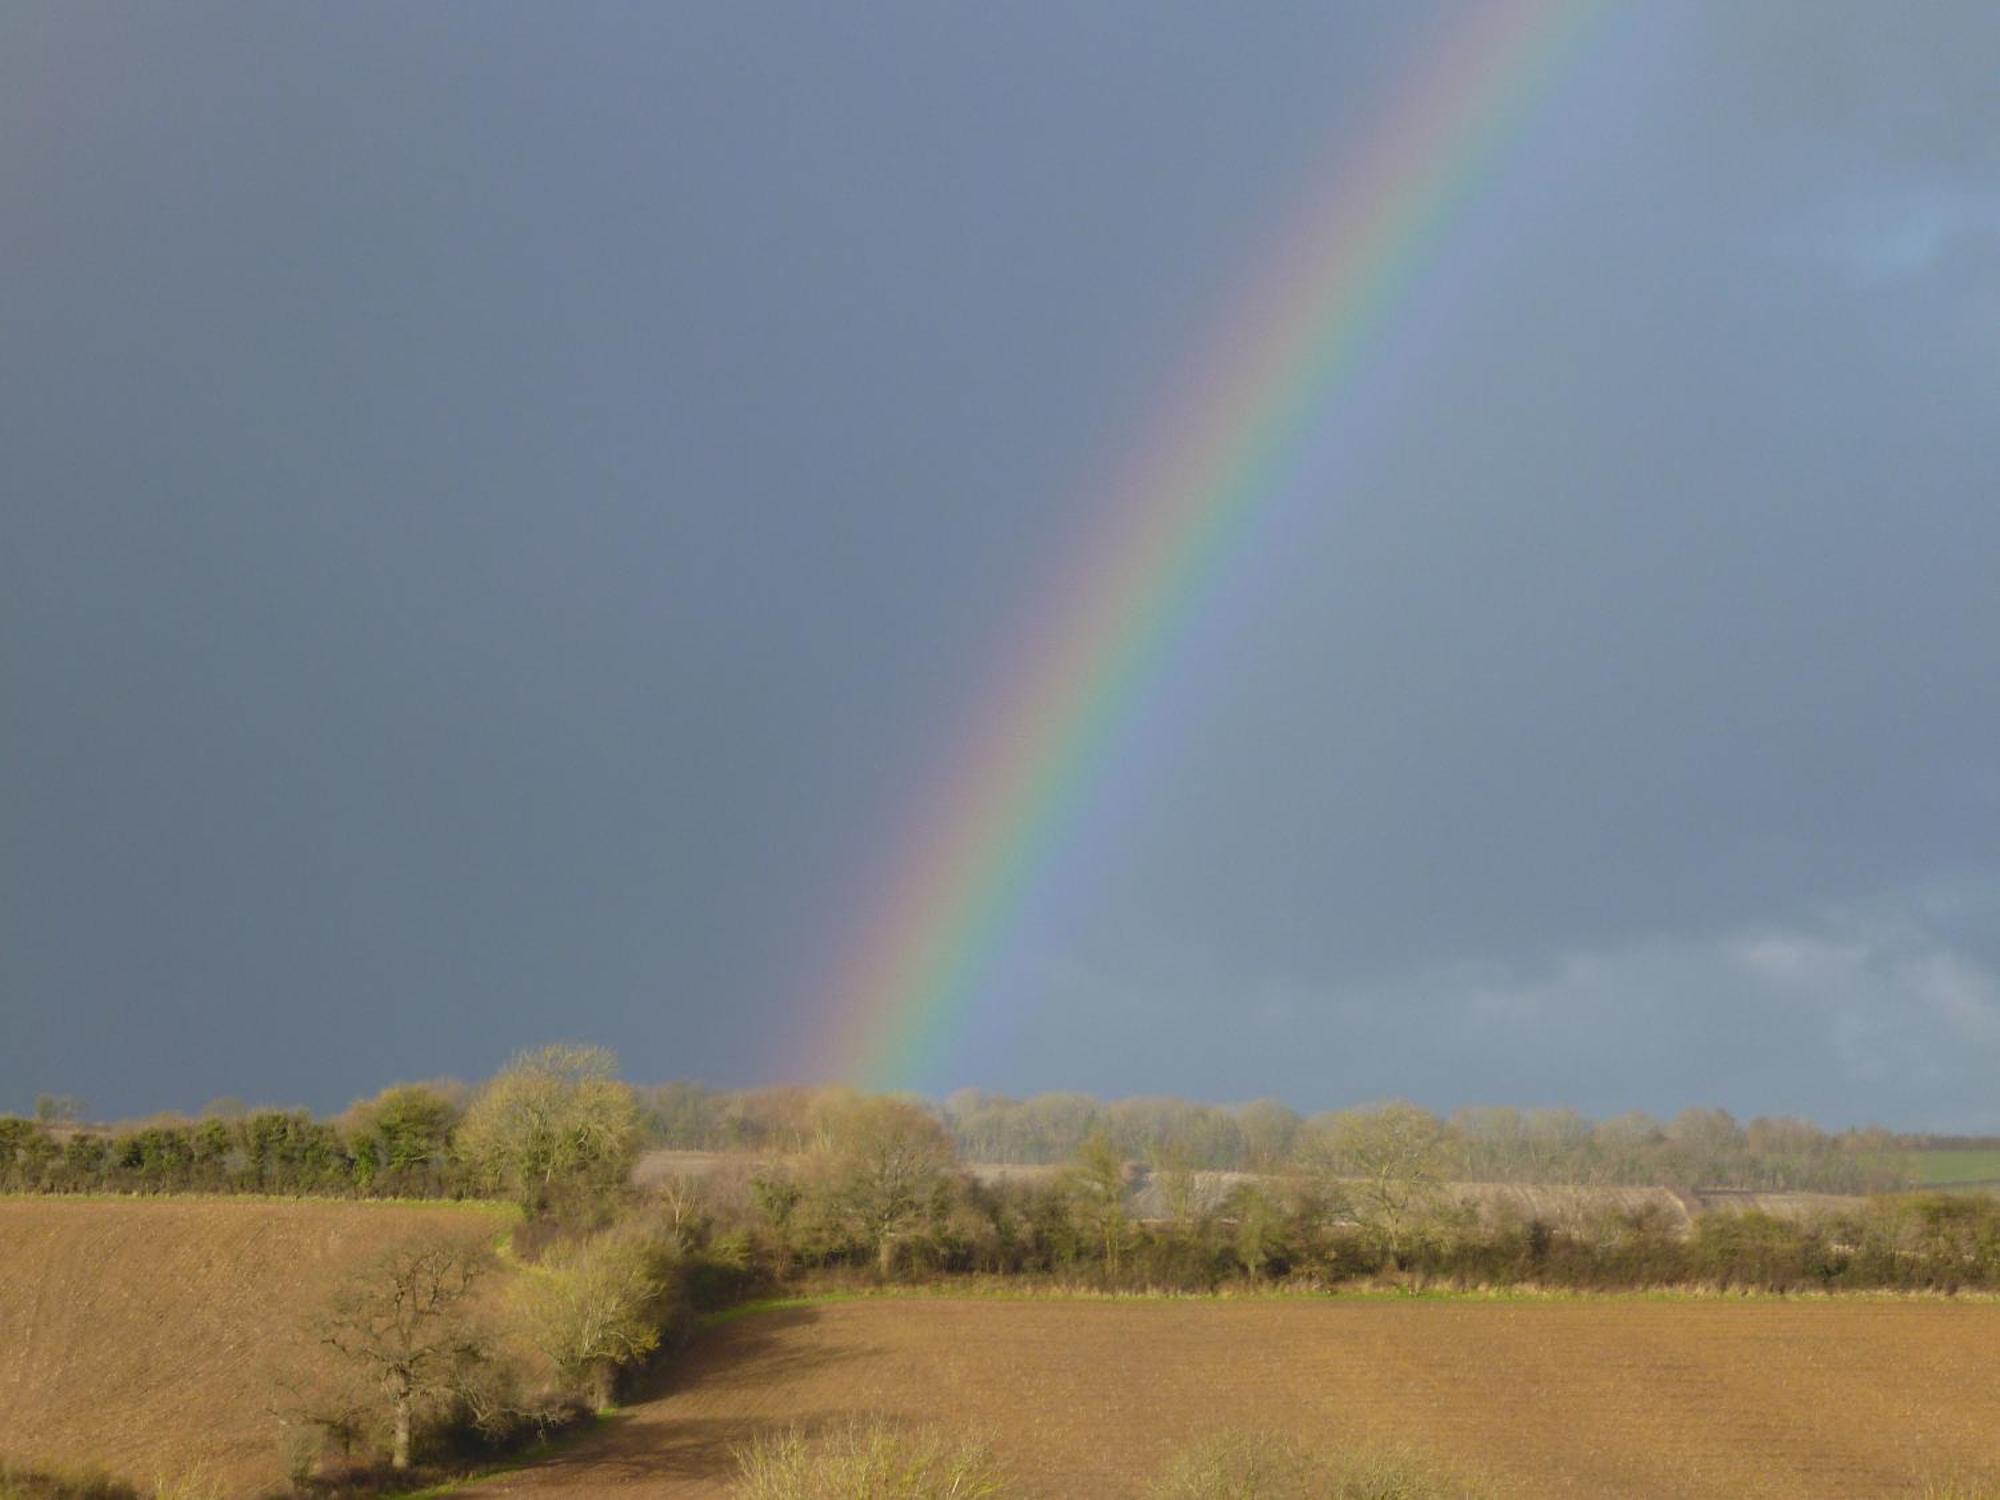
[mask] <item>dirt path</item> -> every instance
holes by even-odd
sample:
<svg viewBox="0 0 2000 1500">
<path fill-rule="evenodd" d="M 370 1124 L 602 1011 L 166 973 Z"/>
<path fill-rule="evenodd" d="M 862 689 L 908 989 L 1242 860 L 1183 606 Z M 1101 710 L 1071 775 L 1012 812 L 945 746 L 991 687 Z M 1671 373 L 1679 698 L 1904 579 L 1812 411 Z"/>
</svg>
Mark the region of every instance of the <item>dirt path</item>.
<svg viewBox="0 0 2000 1500">
<path fill-rule="evenodd" d="M 1035 1497 L 1127 1497 L 1185 1434 L 1221 1424 L 1276 1428 L 1316 1438 L 1419 1439 L 1452 1458 L 1483 1464 L 1531 1497 L 1877 1497 L 1915 1493 L 1918 1475 L 2000 1462 L 2000 1305 L 1925 1301 L 1559 1301 L 1537 1302 L 1191 1301 L 1129 1302 L 884 1299 L 751 1315 L 707 1335 L 664 1389 L 561 1458 L 464 1492 L 468 1495 L 726 1495 L 732 1445 L 766 1428 L 874 1413 L 983 1429 Z"/>
</svg>

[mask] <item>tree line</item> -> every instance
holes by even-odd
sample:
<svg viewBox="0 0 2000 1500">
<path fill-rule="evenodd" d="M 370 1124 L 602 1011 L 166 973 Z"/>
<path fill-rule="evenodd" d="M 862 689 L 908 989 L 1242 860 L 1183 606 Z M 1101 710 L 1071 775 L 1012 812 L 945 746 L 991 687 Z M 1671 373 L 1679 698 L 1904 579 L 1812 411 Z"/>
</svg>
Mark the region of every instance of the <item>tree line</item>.
<svg viewBox="0 0 2000 1500">
<path fill-rule="evenodd" d="M 767 1279 L 785 1284 L 805 1275 L 1022 1277 L 1105 1289 L 1198 1291 L 1275 1284 L 1322 1290 L 1373 1278 L 1395 1285 L 1512 1286 L 1619 1289 L 1679 1285 L 1795 1290 L 2000 1288 L 2000 1199 L 1981 1195 L 1889 1194 L 1788 1214 L 1729 1209 L 1689 1215 L 1668 1195 L 1588 1200 L 1561 1214 L 1539 1214 L 1514 1196 L 1472 1197 L 1452 1188 L 1457 1145 L 1446 1122 L 1408 1103 L 1385 1104 L 1304 1123 L 1281 1172 L 1213 1179 L 1168 1156 L 1135 1162 L 1106 1131 L 1094 1131 L 1060 1167 L 993 1178 L 962 1169 L 950 1134 L 935 1113 L 907 1100 L 853 1097 L 829 1111 L 809 1148 L 656 1184 L 704 1234 L 724 1236 Z"/>
<path fill-rule="evenodd" d="M 1744 1124 L 1720 1109 L 1689 1109 L 1665 1121 L 1637 1112 L 1597 1121 L 1567 1108 L 1480 1107 L 1460 1110 L 1439 1122 L 1451 1176 L 1470 1181 L 1864 1193 L 1910 1186 L 1903 1141 L 1882 1128 L 1828 1132 L 1808 1120 L 1763 1116 Z M 1092 1136 L 1102 1135 L 1128 1160 L 1169 1160 L 1192 1170 L 1274 1172 L 1292 1160 L 1302 1141 L 1333 1126 L 1343 1111 L 1306 1116 L 1274 1099 L 1221 1107 L 1159 1096 L 1105 1102 L 1080 1093 L 1053 1092 L 1021 1099 L 967 1089 L 932 1107 L 962 1160 L 984 1163 L 1046 1165 L 1070 1161 Z M 727 1091 L 681 1081 L 639 1091 L 651 1141 L 691 1150 L 800 1152 L 809 1149 L 822 1131 L 819 1122 L 837 1093 L 800 1087 Z"/>
<path fill-rule="evenodd" d="M 194 1191 L 462 1197 L 493 1191 L 487 1123 L 505 1112 L 533 1111 L 516 1076 L 475 1089 L 450 1081 L 396 1085 L 328 1120 L 301 1110 L 247 1109 L 225 1100 L 194 1119 L 172 1117 L 103 1128 L 76 1123 L 76 1101 L 44 1099 L 34 1118 L 0 1116 L 0 1189 L 18 1191 Z M 1834 1133 L 1795 1117 L 1760 1117 L 1743 1124 L 1721 1109 L 1689 1109 L 1665 1121 L 1638 1112 L 1595 1121 L 1571 1109 L 1464 1108 L 1436 1123 L 1448 1175 L 1463 1181 L 1864 1193 L 1910 1187 L 1909 1140 L 1875 1128 Z M 1191 1171 L 1279 1172 L 1350 1111 L 1306 1116 L 1273 1099 L 1225 1107 L 1151 1096 L 1104 1102 L 1079 1093 L 1047 1093 L 1020 1099 L 968 1089 L 935 1104 L 909 1099 L 943 1127 L 959 1160 L 991 1164 L 1052 1165 L 1069 1161 L 1098 1136 L 1125 1158 Z M 608 1160 L 648 1146 L 733 1153 L 802 1154 L 823 1143 L 829 1122 L 856 1097 L 848 1090 L 796 1087 L 727 1091 L 687 1081 L 633 1089 L 598 1079 L 599 1138 L 592 1149 Z"/>
<path fill-rule="evenodd" d="M 526 1052 L 477 1090 L 454 1082 L 397 1084 L 327 1120 L 303 1110 L 223 1108 L 194 1119 L 168 1117 L 119 1126 L 93 1126 L 56 1119 L 0 1116 L 0 1190 L 54 1192 L 197 1192 L 438 1198 L 509 1197 L 538 1212 L 558 1194 L 602 1194 L 621 1184 L 643 1142 L 643 1123 L 635 1091 L 617 1077 L 617 1060 L 603 1048 L 563 1044 Z"/>
</svg>

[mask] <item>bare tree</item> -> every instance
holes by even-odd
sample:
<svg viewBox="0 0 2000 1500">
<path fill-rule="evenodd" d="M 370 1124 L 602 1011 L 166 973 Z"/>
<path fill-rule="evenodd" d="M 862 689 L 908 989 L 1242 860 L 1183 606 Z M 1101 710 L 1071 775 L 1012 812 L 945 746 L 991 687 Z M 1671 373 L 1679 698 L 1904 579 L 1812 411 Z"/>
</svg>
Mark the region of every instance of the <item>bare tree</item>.
<svg viewBox="0 0 2000 1500">
<path fill-rule="evenodd" d="M 1068 1169 L 1066 1180 L 1078 1224 L 1101 1245 L 1107 1272 L 1115 1277 L 1120 1267 L 1121 1250 L 1129 1228 L 1125 1198 L 1128 1178 L 1125 1161 L 1108 1134 L 1100 1128 L 1088 1134 Z"/>
<path fill-rule="evenodd" d="M 1152 1145 L 1148 1162 L 1153 1182 L 1176 1229 L 1184 1233 L 1192 1228 L 1203 1207 L 1194 1153 L 1184 1138 L 1175 1134 L 1169 1134 Z"/>
<path fill-rule="evenodd" d="M 1324 1181 L 1334 1201 L 1343 1201 L 1363 1229 L 1378 1239 L 1393 1261 L 1400 1265 L 1423 1229 L 1435 1222 L 1444 1204 L 1444 1169 L 1449 1138 L 1444 1123 L 1428 1111 L 1402 1100 L 1314 1119 L 1304 1155 L 1306 1166 Z"/>
<path fill-rule="evenodd" d="M 1727 1179 L 1730 1159 L 1744 1147 L 1744 1132 L 1726 1110 L 1690 1108 L 1680 1112 L 1666 1127 L 1665 1134 L 1670 1147 L 1669 1160 L 1677 1185 L 1692 1188 Z"/>
<path fill-rule="evenodd" d="M 892 1098 L 856 1098 L 827 1122 L 826 1177 L 836 1212 L 875 1253 L 879 1272 L 886 1277 L 893 1271 L 899 1248 L 919 1228 L 942 1217 L 955 1163 L 951 1139 L 938 1119 L 916 1104 Z"/>
<path fill-rule="evenodd" d="M 445 1240 L 425 1239 L 390 1247 L 350 1274 L 337 1289 L 318 1326 L 319 1341 L 377 1379 L 386 1395 L 392 1431 L 391 1466 L 400 1470 L 409 1466 L 414 1419 L 422 1407 L 444 1401 L 464 1388 L 469 1375 L 488 1358 L 488 1347 L 469 1317 L 468 1300 L 491 1260 L 484 1250 Z"/>
<path fill-rule="evenodd" d="M 348 1362 L 296 1357 L 295 1350 L 276 1355 L 267 1377 L 272 1396 L 266 1409 L 281 1428 L 289 1466 L 299 1480 L 309 1476 L 321 1455 L 332 1451 L 345 1459 L 362 1447 L 374 1422 L 380 1418 L 379 1390 L 374 1373 Z M 316 1323 L 311 1332 L 311 1344 L 320 1345 L 320 1327 Z"/>
<path fill-rule="evenodd" d="M 710 1190 L 704 1178 L 677 1172 L 652 1183 L 651 1192 L 676 1248 L 684 1250 L 693 1244 L 708 1216 Z"/>
<path fill-rule="evenodd" d="M 1244 1166 L 1253 1171 L 1271 1172 L 1290 1156 L 1301 1122 L 1299 1115 L 1280 1101 L 1262 1098 L 1242 1105 L 1235 1111 L 1243 1144 Z"/>
</svg>

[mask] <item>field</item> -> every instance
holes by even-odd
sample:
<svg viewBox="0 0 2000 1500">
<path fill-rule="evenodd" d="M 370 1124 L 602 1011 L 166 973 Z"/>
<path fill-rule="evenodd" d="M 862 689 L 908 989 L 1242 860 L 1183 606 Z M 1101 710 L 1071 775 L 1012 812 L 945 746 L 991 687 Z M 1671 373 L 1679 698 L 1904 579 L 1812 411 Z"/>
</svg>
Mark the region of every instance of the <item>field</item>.
<svg viewBox="0 0 2000 1500">
<path fill-rule="evenodd" d="M 94 1462 L 141 1483 L 196 1474 L 234 1494 L 278 1484 L 283 1476 L 277 1424 L 271 1414 L 274 1343 L 290 1338 L 341 1271 L 396 1237 L 425 1230 L 489 1241 L 509 1222 L 491 1208 L 243 1198 L 70 1199 L 0 1197 L 0 1455 L 24 1463 L 74 1465 Z"/>
<path fill-rule="evenodd" d="M 773 1310 L 732 1321 L 708 1333 L 662 1392 L 552 1461 L 459 1492 L 466 1496 L 724 1496 L 732 1445 L 764 1429 L 873 1412 L 983 1431 L 1035 1497 L 1136 1496 L 1142 1476 L 1189 1433 L 1222 1424 L 1276 1428 L 1316 1438 L 1420 1439 L 1448 1457 L 1483 1465 L 1527 1497 L 1875 1497 L 1917 1493 L 1915 1476 L 2000 1461 L 2000 1391 L 1991 1352 L 2000 1345 L 2000 1304 L 1909 1300 L 1252 1300 L 1064 1301 L 886 1298 Z"/>
<path fill-rule="evenodd" d="M 1213 1426 L 1272 1428 L 1316 1440 L 1414 1440 L 1493 1473 L 1521 1497 L 1870 1497 L 1917 1494 L 1920 1475 L 2000 1471 L 2000 1301 L 1957 1299 L 1244 1297 L 1131 1300 L 905 1295 L 783 1306 L 722 1321 L 669 1363 L 657 1389 L 553 1459 L 457 1491 L 471 1497 L 663 1496 L 723 1500 L 736 1444 L 762 1431 L 866 1415 L 936 1422 L 989 1437 L 1032 1497 L 1131 1496 L 1178 1442 Z M 0 1198 L 0 1456 L 64 1467 L 97 1462 L 140 1482 L 197 1474 L 229 1496 L 275 1489 L 284 1475 L 272 1400 L 274 1354 L 345 1268 L 412 1231 L 491 1241 L 509 1222 L 503 1209 L 307 1200 Z"/>
<path fill-rule="evenodd" d="M 1940 1148 L 1910 1152 L 1910 1161 L 1918 1183 L 1927 1187 L 1947 1187 L 2000 1186 L 2000 1149 L 1973 1149 Z"/>
</svg>

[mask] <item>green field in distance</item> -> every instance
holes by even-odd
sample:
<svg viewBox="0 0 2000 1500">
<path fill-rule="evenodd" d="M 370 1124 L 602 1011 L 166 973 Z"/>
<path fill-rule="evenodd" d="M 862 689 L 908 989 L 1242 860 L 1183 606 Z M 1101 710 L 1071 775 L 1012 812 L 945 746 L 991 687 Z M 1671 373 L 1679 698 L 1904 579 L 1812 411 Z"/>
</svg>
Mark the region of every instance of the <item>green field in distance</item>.
<svg viewBox="0 0 2000 1500">
<path fill-rule="evenodd" d="M 1917 1183 L 1929 1187 L 1948 1187 L 1991 1183 L 2000 1186 L 2000 1149 L 1963 1149 L 1939 1148 L 1910 1152 L 1909 1157 Z"/>
</svg>

